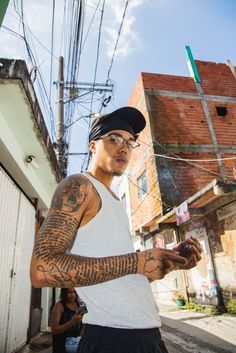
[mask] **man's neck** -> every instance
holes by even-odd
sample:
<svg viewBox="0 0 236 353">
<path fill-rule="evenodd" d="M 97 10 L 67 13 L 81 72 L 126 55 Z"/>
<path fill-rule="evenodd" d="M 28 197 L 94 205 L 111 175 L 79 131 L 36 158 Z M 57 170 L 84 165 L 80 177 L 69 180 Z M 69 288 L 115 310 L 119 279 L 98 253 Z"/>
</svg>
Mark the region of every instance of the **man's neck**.
<svg viewBox="0 0 236 353">
<path fill-rule="evenodd" d="M 114 176 L 107 174 L 91 166 L 91 167 L 88 172 L 92 176 L 96 179 L 98 180 L 108 188 L 110 188 L 111 185 L 113 180 Z"/>
</svg>

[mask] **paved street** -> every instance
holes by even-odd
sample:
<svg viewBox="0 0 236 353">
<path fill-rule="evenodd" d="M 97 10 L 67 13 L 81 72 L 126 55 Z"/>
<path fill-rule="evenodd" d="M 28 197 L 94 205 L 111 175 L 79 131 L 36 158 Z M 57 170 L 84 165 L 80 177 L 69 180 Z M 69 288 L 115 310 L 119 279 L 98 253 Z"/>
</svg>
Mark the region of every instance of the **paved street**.
<svg viewBox="0 0 236 353">
<path fill-rule="evenodd" d="M 174 305 L 160 305 L 160 312 L 162 323 L 162 329 L 161 327 L 162 336 L 170 353 L 236 353 L 236 317 L 232 317 L 221 315 L 209 315 L 186 310 L 178 310 Z M 34 339 L 34 344 L 30 350 L 29 345 L 19 352 L 21 353 L 51 353 L 51 348 L 46 348 L 45 345 L 49 339 L 48 334 L 43 334 L 41 337 Z M 40 342 L 44 343 L 41 346 Z"/>
<path fill-rule="evenodd" d="M 209 353 L 227 353 L 236 351 L 236 346 L 229 347 L 229 344 L 227 344 L 227 349 L 223 349 L 222 346 L 225 343 L 222 341 L 220 346 L 221 347 L 217 346 L 218 338 L 214 344 L 201 340 L 202 337 L 197 336 L 197 331 L 196 333 L 196 337 L 191 336 L 182 332 L 167 326 L 163 325 L 161 330 L 162 334 L 162 337 L 165 342 L 168 349 L 169 353 Z M 194 334 L 195 329 L 192 333 Z"/>
<path fill-rule="evenodd" d="M 191 311 L 181 310 L 180 311 L 170 307 L 163 306 L 161 309 L 162 328 L 161 330 L 163 339 L 168 347 L 169 353 L 175 353 L 179 352 L 184 353 L 236 353 L 236 317 L 229 317 L 220 315 L 208 315 L 201 313 L 196 313 Z"/>
</svg>

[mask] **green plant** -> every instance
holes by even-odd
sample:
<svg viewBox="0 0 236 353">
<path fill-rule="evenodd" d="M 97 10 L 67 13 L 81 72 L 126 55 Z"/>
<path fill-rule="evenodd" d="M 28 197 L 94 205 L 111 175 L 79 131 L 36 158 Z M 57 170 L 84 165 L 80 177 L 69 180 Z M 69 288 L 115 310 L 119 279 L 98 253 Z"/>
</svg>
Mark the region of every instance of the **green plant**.
<svg viewBox="0 0 236 353">
<path fill-rule="evenodd" d="M 230 299 L 226 305 L 227 312 L 231 314 L 236 314 L 236 300 L 232 299 L 231 301 Z"/>
<path fill-rule="evenodd" d="M 190 303 L 191 302 L 187 303 L 186 304 L 185 308 L 188 310 L 194 310 L 197 305 L 197 304 L 192 302 Z"/>
<path fill-rule="evenodd" d="M 190 303 L 186 303 L 186 307 L 185 305 L 184 309 L 196 311 L 194 312 L 203 312 L 210 315 L 218 314 L 218 310 L 216 306 L 214 305 L 203 305 L 196 303 L 192 302 Z"/>
<path fill-rule="evenodd" d="M 219 314 L 219 311 L 216 305 L 206 305 L 204 308 L 204 313 L 211 315 L 214 315 Z"/>
</svg>

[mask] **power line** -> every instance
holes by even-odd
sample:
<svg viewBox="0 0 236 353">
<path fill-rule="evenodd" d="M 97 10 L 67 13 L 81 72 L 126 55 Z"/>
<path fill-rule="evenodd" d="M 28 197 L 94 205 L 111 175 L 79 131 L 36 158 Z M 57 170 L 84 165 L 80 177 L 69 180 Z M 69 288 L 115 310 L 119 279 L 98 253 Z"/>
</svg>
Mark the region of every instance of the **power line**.
<svg viewBox="0 0 236 353">
<path fill-rule="evenodd" d="M 108 69 L 106 82 L 108 85 L 108 83 L 110 80 L 110 73 L 113 65 L 116 52 L 119 40 L 121 33 L 121 32 L 123 25 L 126 13 L 129 2 L 129 0 L 126 0 L 126 2 L 123 13 L 122 18 L 118 32 L 116 41 L 112 56 L 112 57 L 109 68 Z M 102 103 L 99 112 L 101 112 L 104 106 L 104 102 L 103 102 Z M 103 96 L 103 101 L 104 101 L 105 97 L 105 93 Z"/>
<path fill-rule="evenodd" d="M 90 108 L 90 115 L 92 112 L 93 101 L 94 95 L 94 89 L 96 80 L 98 64 L 100 48 L 101 34 L 103 20 L 104 12 L 105 0 L 103 0 L 103 3 L 101 13 L 99 28 L 97 46 L 97 50 L 96 61 L 95 66 L 93 83 L 92 88 L 92 94 Z M 82 170 L 83 168 L 87 157 L 86 169 L 88 168 L 89 160 L 89 153 L 88 156 L 85 156 L 84 161 L 82 165 Z M 91 121 L 89 121 L 88 129 L 90 129 L 91 125 Z"/>
<path fill-rule="evenodd" d="M 65 28 L 66 12 L 66 1 L 64 0 L 63 15 L 63 19 L 61 31 L 61 35 L 60 48 L 60 56 L 62 56 L 62 47 L 63 39 L 65 35 Z"/>
<path fill-rule="evenodd" d="M 169 205 L 164 202 L 163 201 L 162 199 L 155 196 L 148 192 L 137 184 L 133 182 L 129 176 L 125 173 L 124 173 L 128 179 L 130 183 L 137 187 L 140 190 L 144 192 L 145 192 L 145 194 L 151 197 L 161 203 L 165 205 L 166 206 L 170 207 L 171 209 L 174 207 Z M 146 198 L 144 198 L 137 207 L 132 213 L 132 215 L 137 212 L 137 211 L 141 206 L 143 202 L 144 202 Z"/>
<path fill-rule="evenodd" d="M 85 38 L 82 44 L 81 51 L 83 50 L 85 44 L 89 33 L 91 29 L 92 24 L 94 20 L 96 14 L 101 1 L 102 0 L 99 0 L 99 1 L 96 7 L 92 18 L 87 31 L 85 37 Z"/>
<path fill-rule="evenodd" d="M 103 0 L 103 3 L 101 12 L 101 16 L 100 20 L 99 29 L 97 45 L 97 51 L 95 67 L 94 74 L 93 85 L 92 87 L 94 88 L 96 80 L 98 64 L 100 48 L 101 34 L 102 25 L 104 13 L 105 0 Z M 92 98 L 90 108 L 90 113 L 92 113 L 92 105 L 93 103 L 94 89 L 92 93 Z"/>
<path fill-rule="evenodd" d="M 81 54 L 81 48 L 83 35 L 84 19 L 84 11 L 85 9 L 84 0 L 79 0 L 81 1 L 73 2 L 73 6 L 69 5 L 68 15 L 67 26 L 70 30 L 69 36 L 69 40 L 65 40 L 70 44 L 67 50 L 65 50 L 68 55 L 66 58 L 67 66 L 71 68 L 70 73 L 67 69 L 67 77 L 65 81 L 72 82 L 71 88 L 70 87 L 72 93 L 75 92 L 76 88 L 73 84 L 73 82 L 76 82 L 79 71 Z M 66 105 L 65 116 L 65 122 L 68 126 L 73 119 L 75 112 L 75 104 L 73 104 L 72 100 Z M 65 136 L 68 146 L 71 138 L 71 131 L 69 128 L 66 132 Z"/>
<path fill-rule="evenodd" d="M 35 69 L 35 73 L 36 72 L 38 71 L 40 79 L 41 79 L 43 88 L 44 89 L 46 98 L 48 98 L 46 90 L 43 81 L 42 77 L 39 70 L 39 66 L 37 62 L 36 58 L 29 44 L 27 37 L 26 29 L 29 29 L 29 26 L 26 25 L 25 20 L 23 4 L 23 0 L 21 0 L 20 2 L 21 8 L 19 9 L 14 1 L 14 8 L 21 21 L 23 34 L 22 36 L 15 32 L 9 29 L 8 30 L 13 33 L 15 33 L 18 37 L 22 38 L 26 46 L 27 53 L 31 63 Z M 50 100 L 48 99 L 49 106 L 51 110 L 50 109 L 49 118 L 51 134 L 52 138 L 54 135 L 54 129 L 53 122 L 51 116 L 53 114 L 52 111 Z M 44 105 L 44 99 L 43 95 L 41 95 L 42 102 Z M 40 90 L 40 82 L 38 82 L 39 88 L 39 92 Z M 45 104 L 44 107 L 46 107 Z"/>
<path fill-rule="evenodd" d="M 54 50 L 54 31 L 55 13 L 55 0 L 53 0 L 52 20 L 51 29 L 51 47 L 50 64 L 50 70 L 49 87 L 49 97 L 50 103 L 52 100 L 52 79 L 53 61 L 53 56 L 52 54 Z"/>
<path fill-rule="evenodd" d="M 166 151 L 171 155 L 183 162 L 184 162 L 198 169 L 199 169 L 208 174 L 221 178 L 223 177 L 219 174 L 206 168 L 194 163 L 182 158 L 175 154 L 170 151 L 161 144 L 156 141 L 153 141 L 153 143 L 159 146 Z M 151 145 L 146 143 L 147 142 L 141 141 L 140 142 L 142 143 L 150 147 L 151 147 Z M 234 184 L 236 183 L 228 179 L 228 181 L 229 181 Z"/>
<path fill-rule="evenodd" d="M 182 162 L 185 162 L 190 165 L 201 170 L 206 173 L 211 175 L 218 176 L 216 177 L 222 178 L 222 176 L 221 175 L 206 168 L 194 163 L 187 160 L 183 160 L 181 159 Z M 168 152 L 168 153 L 172 155 L 178 159 L 182 158 L 178 156 L 171 152 L 162 145 L 156 141 L 153 141 L 155 142 L 153 143 L 158 145 Z M 229 181 L 234 184 L 236 183 L 232 181 L 227 179 Z"/>
<path fill-rule="evenodd" d="M 175 157 L 171 157 L 166 155 L 158 154 L 153 154 L 156 156 L 168 159 L 170 159 L 182 161 L 191 162 L 191 161 L 194 162 L 218 162 L 219 160 L 223 161 L 224 160 L 236 160 L 236 157 L 217 158 L 215 159 L 189 159 L 178 157 L 180 158 Z"/>
<path fill-rule="evenodd" d="M 110 65 L 108 71 L 107 76 L 107 81 L 106 79 L 107 84 L 110 78 L 110 73 L 113 65 L 114 59 L 116 52 L 119 40 L 121 33 L 121 32 L 123 25 L 126 13 L 129 1 L 130 0 L 127 0 L 125 6 L 121 22 L 118 33 L 117 38 L 114 49 Z"/>
</svg>

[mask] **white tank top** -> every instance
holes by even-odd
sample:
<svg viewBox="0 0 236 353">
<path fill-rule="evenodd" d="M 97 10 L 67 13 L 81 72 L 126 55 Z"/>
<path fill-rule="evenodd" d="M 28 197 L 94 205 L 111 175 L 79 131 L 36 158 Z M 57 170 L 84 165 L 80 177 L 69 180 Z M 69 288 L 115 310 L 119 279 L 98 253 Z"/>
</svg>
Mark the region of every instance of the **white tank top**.
<svg viewBox="0 0 236 353">
<path fill-rule="evenodd" d="M 161 326 L 158 309 L 152 293 L 151 287 L 146 277 L 138 274 L 130 274 L 119 278 L 95 285 L 77 288 L 78 294 L 86 304 L 89 312 L 85 315 L 82 322 L 90 324 L 119 328 L 152 328 Z M 73 254 L 90 257 L 103 257 L 130 253 L 135 251 L 130 235 L 129 228 L 128 218 L 121 201 L 115 199 L 102 183 L 97 180 L 86 173 L 85 175 L 93 184 L 101 198 L 102 204 L 101 209 L 91 221 L 78 230 L 75 241 L 71 250 L 71 254 Z"/>
</svg>

